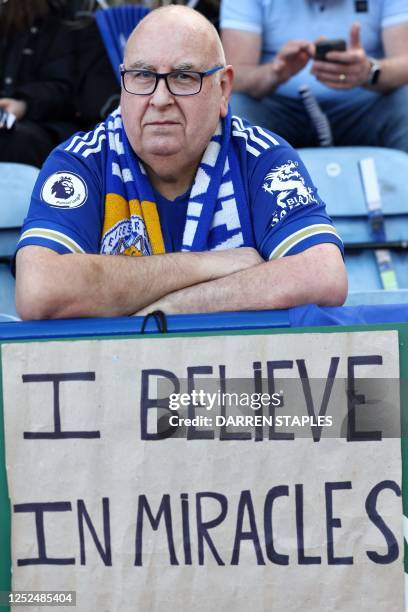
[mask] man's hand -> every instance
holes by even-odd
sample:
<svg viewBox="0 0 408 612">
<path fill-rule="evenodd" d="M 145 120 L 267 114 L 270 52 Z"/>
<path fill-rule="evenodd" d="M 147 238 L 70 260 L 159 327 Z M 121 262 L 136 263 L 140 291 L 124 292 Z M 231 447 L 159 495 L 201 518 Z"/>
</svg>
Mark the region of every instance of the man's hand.
<svg viewBox="0 0 408 612">
<path fill-rule="evenodd" d="M 154 311 L 161 310 L 167 315 L 175 314 L 179 314 L 183 312 L 182 307 L 180 304 L 180 296 L 182 290 L 180 291 L 169 294 L 136 312 L 134 316 L 145 316 L 150 313 Z"/>
<path fill-rule="evenodd" d="M 21 120 L 25 115 L 27 111 L 27 103 L 22 100 L 18 100 L 11 98 L 0 98 L 0 108 L 9 113 L 14 114 L 17 120 Z M 5 127 L 4 125 L 0 125 L 0 128 Z"/>
<path fill-rule="evenodd" d="M 213 254 L 218 253 L 221 257 L 224 253 L 223 262 L 223 266 L 230 267 L 229 272 L 205 282 L 167 294 L 151 304 L 138 311 L 134 316 L 144 316 L 155 310 L 161 310 L 167 314 L 174 314 L 181 313 L 186 306 L 184 296 L 186 291 L 196 286 L 201 288 L 205 291 L 206 287 L 210 288 L 211 282 L 220 279 L 225 279 L 231 275 L 246 270 L 253 269 L 260 264 L 265 263 L 263 259 L 255 249 L 250 247 L 242 247 L 233 250 L 217 251 L 212 251 Z M 235 255 L 232 259 L 231 255 Z M 226 267 L 223 271 L 226 272 Z"/>
<path fill-rule="evenodd" d="M 314 52 L 314 45 L 307 40 L 292 40 L 283 45 L 273 60 L 264 64 L 260 64 L 262 48 L 262 38 L 261 34 L 230 29 L 224 29 L 222 35 L 223 44 L 228 62 L 234 65 L 234 90 L 246 93 L 255 98 L 262 98 L 272 92 L 282 83 L 286 81 L 302 69 L 313 56 Z"/>
<path fill-rule="evenodd" d="M 275 58 L 271 63 L 271 67 L 275 74 L 275 86 L 285 82 L 304 68 L 308 61 L 313 57 L 314 51 L 314 46 L 306 40 L 290 40 L 282 46 Z"/>
<path fill-rule="evenodd" d="M 206 252 L 218 258 L 218 261 L 223 263 L 224 269 L 224 273 L 221 274 L 217 273 L 216 278 L 227 276 L 236 272 L 251 268 L 263 262 L 264 261 L 255 248 L 249 247 L 239 247 L 241 248 L 213 251 Z"/>
<path fill-rule="evenodd" d="M 168 314 L 249 310 L 280 309 L 310 303 L 328 306 L 342 305 L 347 295 L 347 278 L 344 264 L 338 247 L 333 244 L 319 244 L 306 250 L 301 253 L 262 263 L 253 267 L 216 280 L 202 283 L 167 294 L 136 312 L 136 315 L 145 315 L 155 310 L 161 310 Z"/>
<path fill-rule="evenodd" d="M 367 81 L 370 68 L 370 62 L 360 42 L 360 33 L 361 27 L 359 23 L 354 23 L 351 29 L 348 47 L 346 51 L 330 51 L 327 55 L 327 61 L 315 61 L 312 66 L 311 73 L 315 75 L 318 80 L 325 85 L 334 89 L 342 90 L 346 90 L 365 85 Z"/>
</svg>

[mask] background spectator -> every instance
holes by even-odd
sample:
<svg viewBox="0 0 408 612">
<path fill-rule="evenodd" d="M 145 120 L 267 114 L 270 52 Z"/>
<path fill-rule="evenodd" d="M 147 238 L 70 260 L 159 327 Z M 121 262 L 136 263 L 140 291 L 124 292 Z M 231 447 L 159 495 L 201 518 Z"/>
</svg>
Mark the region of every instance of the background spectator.
<svg viewBox="0 0 408 612">
<path fill-rule="evenodd" d="M 221 0 L 221 25 L 227 60 L 234 65 L 236 75 L 234 84 L 236 93 L 232 96 L 232 109 L 235 114 L 246 117 L 251 123 L 261 124 L 283 136 L 295 147 L 316 145 L 316 133 L 307 116 L 298 92 L 299 86 L 307 83 L 330 121 L 335 145 L 372 145 L 393 147 L 408 151 L 408 88 L 404 85 L 408 84 L 408 0 L 340 0 L 333 2 L 326 0 L 303 0 L 295 3 L 284 0 Z M 306 65 L 314 53 L 314 46 L 311 42 L 322 36 L 347 39 L 348 46 L 345 52 L 331 52 L 327 62 L 315 61 L 311 67 Z"/>
<path fill-rule="evenodd" d="M 78 129 L 88 130 L 92 128 L 118 106 L 120 97 L 120 85 L 109 58 L 95 19 L 95 11 L 99 8 L 99 3 L 92 0 L 77 0 L 70 3 L 67 13 L 69 20 L 67 22 L 73 33 L 75 49 L 75 99 L 76 119 L 78 123 Z"/>
<path fill-rule="evenodd" d="M 62 22 L 61 13 L 64 2 L 49 2 L 43 0 L 3 0 L 0 9 L 0 32 L 2 43 L 0 49 L 0 108 L 15 115 L 16 123 L 12 129 L 0 128 L 0 161 L 9 161 L 26 163 L 40 166 L 52 148 L 73 133 L 77 128 L 74 121 L 73 91 L 75 72 L 74 43 L 72 34 Z"/>
</svg>

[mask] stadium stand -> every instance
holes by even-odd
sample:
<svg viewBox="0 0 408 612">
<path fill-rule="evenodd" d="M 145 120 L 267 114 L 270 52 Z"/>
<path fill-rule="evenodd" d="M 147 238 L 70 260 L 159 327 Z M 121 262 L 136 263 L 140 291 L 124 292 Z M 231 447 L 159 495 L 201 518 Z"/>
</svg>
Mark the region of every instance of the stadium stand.
<svg viewBox="0 0 408 612">
<path fill-rule="evenodd" d="M 349 296 L 346 304 L 378 304 L 408 302 L 408 185 L 402 178 L 408 174 L 408 154 L 397 150 L 375 147 L 329 147 L 317 149 L 300 149 L 299 153 L 310 173 L 345 244 L 346 252 L 346 262 L 349 278 Z"/>
<path fill-rule="evenodd" d="M 36 167 L 23 164 L 2 162 L 0 166 L 0 192 L 1 196 L 0 215 L 0 321 L 12 321 L 18 319 L 15 306 L 14 295 L 15 280 L 11 272 L 10 263 L 19 235 L 22 224 L 27 211 L 28 205 L 33 187 L 39 171 Z"/>
<path fill-rule="evenodd" d="M 137 24 L 150 10 L 144 6 L 132 5 L 117 6 L 111 7 L 104 10 L 100 10 L 96 12 L 96 20 L 113 68 L 120 84 L 120 75 L 117 67 L 122 63 L 124 48 L 128 37 Z"/>
<path fill-rule="evenodd" d="M 64 21 L 63 14 L 63 5 L 65 1 L 54 3 L 41 0 L 21 0 L 17 2 L 2 2 L 0 13 L 0 108 L 5 114 L 7 129 L 2 125 L 0 132 L 0 162 L 23 163 L 40 167 L 54 147 L 77 131 L 73 98 L 76 75 L 74 39 L 73 33 Z"/>
</svg>

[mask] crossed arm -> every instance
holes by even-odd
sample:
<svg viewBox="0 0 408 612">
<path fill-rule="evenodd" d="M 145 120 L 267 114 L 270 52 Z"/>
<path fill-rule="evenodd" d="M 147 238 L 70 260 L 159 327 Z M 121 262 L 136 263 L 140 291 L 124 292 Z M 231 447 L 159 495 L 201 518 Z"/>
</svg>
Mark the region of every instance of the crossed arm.
<svg viewBox="0 0 408 612">
<path fill-rule="evenodd" d="M 301 253 L 265 263 L 254 249 L 247 248 L 199 253 L 175 253 L 145 257 L 130 257 L 77 254 L 60 255 L 44 247 L 26 246 L 17 253 L 16 298 L 17 308 L 23 319 L 39 319 L 116 316 L 142 314 L 158 308 L 167 313 L 204 312 L 285 308 L 301 304 L 342 305 L 347 293 L 347 278 L 339 249 L 333 244 L 320 244 Z"/>
</svg>

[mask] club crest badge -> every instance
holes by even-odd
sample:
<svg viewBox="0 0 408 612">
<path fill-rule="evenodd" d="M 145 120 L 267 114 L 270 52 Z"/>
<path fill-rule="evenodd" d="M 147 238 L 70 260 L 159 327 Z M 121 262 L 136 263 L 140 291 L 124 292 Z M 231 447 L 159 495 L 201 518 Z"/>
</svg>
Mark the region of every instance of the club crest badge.
<svg viewBox="0 0 408 612">
<path fill-rule="evenodd" d="M 59 171 L 48 177 L 44 183 L 41 190 L 41 199 L 50 206 L 65 209 L 78 208 L 84 204 L 88 196 L 88 192 L 87 187 L 83 179 L 77 175 L 71 172 L 65 172 Z"/>
<path fill-rule="evenodd" d="M 106 232 L 102 237 L 100 253 L 114 255 L 129 255 L 133 256 L 152 255 L 151 247 L 149 241 L 145 224 L 143 218 L 137 215 L 132 215 L 130 219 L 124 219 L 117 223 Z"/>
</svg>

